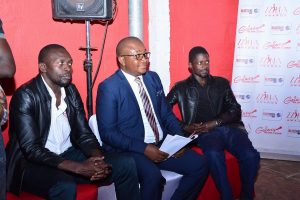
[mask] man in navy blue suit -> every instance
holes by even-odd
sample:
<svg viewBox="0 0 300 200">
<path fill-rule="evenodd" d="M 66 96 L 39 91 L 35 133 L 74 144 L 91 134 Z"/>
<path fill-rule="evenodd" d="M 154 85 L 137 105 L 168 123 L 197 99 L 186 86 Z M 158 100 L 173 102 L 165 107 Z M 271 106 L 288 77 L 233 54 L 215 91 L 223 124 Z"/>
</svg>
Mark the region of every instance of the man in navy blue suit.
<svg viewBox="0 0 300 200">
<path fill-rule="evenodd" d="M 98 126 L 104 149 L 109 152 L 127 152 L 134 158 L 137 168 L 140 184 L 141 195 L 143 200 L 160 200 L 162 195 L 163 187 L 166 181 L 161 174 L 160 169 L 176 172 L 183 175 L 178 187 L 175 191 L 171 199 L 186 200 L 196 198 L 206 178 L 208 171 L 206 160 L 201 156 L 191 150 L 187 150 L 181 154 L 168 158 L 168 154 L 159 150 L 159 147 L 167 134 L 181 134 L 181 128 L 178 122 L 166 100 L 162 85 L 159 77 L 155 72 L 147 71 L 149 63 L 149 58 L 150 52 L 147 51 L 142 41 L 135 37 L 126 37 L 119 42 L 116 49 L 117 58 L 120 68 L 111 76 L 102 82 L 98 88 L 96 107 Z"/>
</svg>

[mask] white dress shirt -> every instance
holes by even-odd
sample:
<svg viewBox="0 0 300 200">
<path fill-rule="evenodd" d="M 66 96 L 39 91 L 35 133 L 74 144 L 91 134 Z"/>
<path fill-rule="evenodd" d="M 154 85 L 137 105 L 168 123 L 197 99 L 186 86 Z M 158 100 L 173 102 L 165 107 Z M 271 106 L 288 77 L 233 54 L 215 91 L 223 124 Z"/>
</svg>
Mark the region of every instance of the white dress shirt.
<svg viewBox="0 0 300 200">
<path fill-rule="evenodd" d="M 68 148 L 72 146 L 70 139 L 70 133 L 71 129 L 70 126 L 66 112 L 67 106 L 66 102 L 64 100 L 66 96 L 65 90 L 64 87 L 61 87 L 61 101 L 60 105 L 56 108 L 56 97 L 54 93 L 50 87 L 47 85 L 42 76 L 42 78 L 51 97 L 52 98 L 51 103 L 51 123 L 48 137 L 46 143 L 45 147 L 51 151 L 57 154 L 60 154 L 67 150 Z"/>
<path fill-rule="evenodd" d="M 155 143 L 155 135 L 153 131 L 145 113 L 145 112 L 142 100 L 139 93 L 139 88 L 138 83 L 135 82 L 136 77 L 129 74 L 122 70 L 121 70 L 128 81 L 132 89 L 137 100 L 142 117 L 144 127 L 145 131 L 145 135 L 144 140 L 145 143 Z M 159 140 L 161 140 L 163 136 L 163 133 L 160 125 L 156 116 L 155 110 L 154 110 L 152 102 L 147 89 L 145 85 L 144 86 L 143 77 L 141 76 L 139 76 L 140 79 L 146 92 L 150 102 L 153 113 L 155 117 L 155 119 L 159 134 Z"/>
</svg>

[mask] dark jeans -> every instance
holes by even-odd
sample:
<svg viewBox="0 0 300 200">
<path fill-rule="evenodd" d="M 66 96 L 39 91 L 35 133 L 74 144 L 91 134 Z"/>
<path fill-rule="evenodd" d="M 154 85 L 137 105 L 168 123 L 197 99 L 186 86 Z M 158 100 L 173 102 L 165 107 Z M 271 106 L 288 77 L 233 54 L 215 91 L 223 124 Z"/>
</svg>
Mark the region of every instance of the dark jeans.
<svg viewBox="0 0 300 200">
<path fill-rule="evenodd" d="M 59 169 L 37 164 L 31 164 L 26 168 L 23 180 L 23 190 L 51 200 L 72 200 L 76 199 L 76 183 L 91 183 L 89 179 L 70 173 L 60 170 Z M 120 154 L 105 154 L 105 161 L 113 166 L 111 175 L 104 180 L 100 181 L 101 185 L 109 184 L 113 182 L 115 183 L 116 193 L 117 198 L 121 200 L 129 199 L 127 198 L 140 200 L 140 196 L 138 184 L 138 179 L 134 160 L 130 156 L 118 153 Z M 86 160 L 86 157 L 78 150 L 72 147 L 60 155 L 68 160 L 81 161 Z"/>
<path fill-rule="evenodd" d="M 0 128 L 0 200 L 5 200 L 6 198 L 6 161 L 4 145 L 1 129 L 1 126 Z"/>
<path fill-rule="evenodd" d="M 170 200 L 194 200 L 197 196 L 200 191 L 207 176 L 208 172 L 208 168 L 205 157 L 200 155 L 195 152 L 191 150 L 187 150 L 184 155 L 178 158 L 174 158 L 172 157 L 162 162 L 157 164 L 152 161 L 142 154 L 136 153 L 131 154 L 135 160 L 137 167 L 138 174 L 140 181 L 140 186 L 142 198 L 144 200 L 161 200 L 162 192 L 164 188 L 165 180 L 160 171 L 160 169 L 171 171 L 184 175 L 180 181 L 179 185 Z"/>
<path fill-rule="evenodd" d="M 198 144 L 202 149 L 207 158 L 209 165 L 211 174 L 219 191 L 220 191 L 222 200 L 232 200 L 233 197 L 230 185 L 227 178 L 224 151 L 225 149 L 237 158 L 239 163 L 241 183 L 242 187 L 241 192 L 241 199 L 253 199 L 254 189 L 254 184 L 258 169 L 259 165 L 260 157 L 259 153 L 254 148 L 251 142 L 248 137 L 247 132 L 244 130 L 227 126 L 220 126 L 207 133 L 204 133 L 198 137 Z"/>
</svg>

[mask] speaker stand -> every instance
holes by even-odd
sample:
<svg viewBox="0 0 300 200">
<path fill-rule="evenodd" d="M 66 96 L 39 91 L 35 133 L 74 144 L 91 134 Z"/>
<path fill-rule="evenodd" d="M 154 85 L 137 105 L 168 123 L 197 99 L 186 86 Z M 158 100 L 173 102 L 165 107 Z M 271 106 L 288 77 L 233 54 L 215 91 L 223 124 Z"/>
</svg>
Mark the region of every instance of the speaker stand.
<svg viewBox="0 0 300 200">
<path fill-rule="evenodd" d="M 86 20 L 88 21 L 85 21 L 86 29 L 86 47 L 84 48 L 80 48 L 80 50 L 85 50 L 86 52 L 86 58 L 84 61 L 84 70 L 86 71 L 87 83 L 87 96 L 86 103 L 88 114 L 88 118 L 90 118 L 93 114 L 93 107 L 92 82 L 92 67 L 93 65 L 91 57 L 91 51 L 94 51 L 98 49 L 92 48 L 91 49 L 90 42 L 90 21 Z"/>
</svg>

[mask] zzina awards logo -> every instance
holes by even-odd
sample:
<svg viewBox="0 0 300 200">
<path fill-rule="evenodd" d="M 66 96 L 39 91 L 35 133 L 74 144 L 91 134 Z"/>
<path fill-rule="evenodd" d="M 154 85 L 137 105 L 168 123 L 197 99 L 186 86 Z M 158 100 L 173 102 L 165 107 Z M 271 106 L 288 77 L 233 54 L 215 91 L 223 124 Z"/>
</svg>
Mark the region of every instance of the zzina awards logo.
<svg viewBox="0 0 300 200">
<path fill-rule="evenodd" d="M 288 13 L 288 12 L 287 8 L 283 5 L 278 5 L 280 4 L 273 3 L 273 4 L 266 7 L 265 12 L 265 16 L 276 17 L 286 17 Z"/>
<path fill-rule="evenodd" d="M 265 75 L 264 78 L 264 85 L 269 86 L 283 86 L 284 84 L 284 80 L 283 76 L 267 75 Z"/>
<path fill-rule="evenodd" d="M 281 111 L 269 110 L 263 110 L 262 114 L 262 118 L 263 120 L 274 121 L 281 121 L 282 119 L 282 113 Z"/>
<path fill-rule="evenodd" d="M 300 87 L 300 74 L 296 76 L 292 76 L 290 82 L 290 86 L 295 87 Z"/>
<path fill-rule="evenodd" d="M 283 130 L 282 126 L 272 127 L 264 126 L 264 127 L 262 126 L 260 127 L 258 127 L 255 131 L 255 133 L 260 134 L 268 134 L 277 135 L 281 135 L 282 133 L 282 128 Z"/>
<path fill-rule="evenodd" d="M 298 126 L 290 126 L 292 127 L 288 127 L 287 134 L 288 137 L 300 137 L 300 127 Z"/>
<path fill-rule="evenodd" d="M 255 17 L 259 16 L 260 12 L 261 11 L 257 8 L 259 7 L 251 6 L 245 7 L 247 6 L 243 7 L 239 10 L 240 12 L 240 16 L 243 17 Z"/>
<path fill-rule="evenodd" d="M 238 67 L 254 67 L 255 65 L 255 58 L 251 56 L 249 56 L 237 55 L 234 61 L 235 61 L 235 66 Z"/>
<path fill-rule="evenodd" d="M 261 67 L 272 68 L 280 68 L 282 66 L 282 62 L 280 58 L 281 57 L 271 55 L 267 55 L 263 57 L 260 60 L 260 65 Z"/>
<path fill-rule="evenodd" d="M 251 39 L 247 37 L 243 37 L 245 38 L 241 38 L 237 40 L 236 48 L 237 47 L 239 49 L 259 49 L 259 43 L 257 39 Z"/>
<path fill-rule="evenodd" d="M 300 112 L 297 110 L 292 110 L 294 111 L 290 111 L 287 113 L 286 120 L 289 122 L 300 122 Z"/>
<path fill-rule="evenodd" d="M 235 97 L 238 102 L 241 103 L 248 103 L 250 102 L 252 98 L 252 94 L 250 93 L 238 92 L 234 92 Z"/>
<path fill-rule="evenodd" d="M 278 104 L 278 99 L 277 95 L 272 94 L 268 92 L 264 91 L 264 92 L 258 94 L 256 98 L 256 102 L 258 103 L 267 104 Z"/>
</svg>

